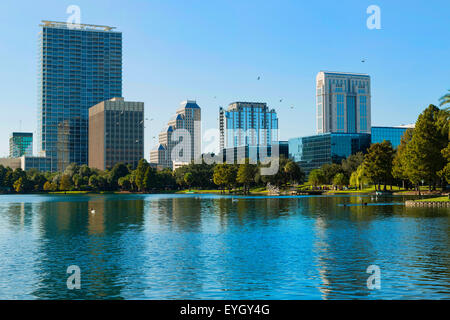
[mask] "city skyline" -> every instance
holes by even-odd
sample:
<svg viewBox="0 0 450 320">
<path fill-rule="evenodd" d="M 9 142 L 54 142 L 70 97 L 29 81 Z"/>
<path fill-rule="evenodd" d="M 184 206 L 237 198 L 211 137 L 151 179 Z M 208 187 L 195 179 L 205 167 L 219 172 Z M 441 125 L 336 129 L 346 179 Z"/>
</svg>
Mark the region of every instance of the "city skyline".
<svg viewBox="0 0 450 320">
<path fill-rule="evenodd" d="M 359 16 L 358 25 L 342 24 L 342 31 L 351 29 L 350 36 L 355 39 L 365 38 L 362 44 L 369 48 L 349 55 L 354 48 L 350 43 L 346 47 L 333 41 L 333 52 L 320 51 L 320 46 L 317 41 L 302 33 L 296 39 L 286 24 L 273 24 L 290 17 L 289 8 L 305 17 L 309 14 L 317 15 L 317 7 L 311 4 L 299 6 L 287 2 L 279 6 L 267 5 L 256 8 L 260 18 L 268 14 L 275 7 L 274 22 L 264 26 L 259 23 L 239 35 L 235 32 L 243 23 L 242 18 L 233 10 L 241 8 L 253 8 L 251 4 L 230 4 L 226 7 L 210 4 L 195 12 L 199 5 L 194 3 L 185 13 L 189 15 L 206 17 L 208 12 L 217 13 L 219 7 L 236 16 L 236 25 L 228 28 L 214 27 L 220 41 L 213 41 L 212 34 L 199 41 L 198 36 L 204 32 L 202 28 L 207 21 L 203 22 L 189 34 L 182 31 L 183 24 L 178 20 L 172 29 L 157 28 L 161 34 L 158 38 L 141 18 L 131 22 L 127 20 L 133 14 L 143 18 L 144 12 L 151 16 L 153 25 L 168 27 L 157 15 L 164 5 L 142 4 L 141 12 L 129 8 L 123 12 L 108 11 L 108 16 L 94 9 L 109 2 L 100 2 L 96 5 L 81 1 L 82 23 L 105 24 L 115 26 L 128 38 L 123 47 L 129 46 L 124 55 L 123 96 L 143 102 L 151 107 L 146 108 L 146 117 L 154 118 L 145 133 L 146 141 L 144 156 L 148 158 L 150 149 L 158 143 L 152 139 L 165 124 L 169 106 L 187 97 L 197 100 L 202 106 L 205 129 L 217 127 L 217 111 L 220 106 L 226 106 L 229 101 L 264 101 L 277 110 L 280 121 L 280 140 L 286 140 L 291 137 L 311 135 L 315 132 L 315 88 L 314 76 L 320 70 L 357 72 L 370 74 L 372 81 L 372 124 L 378 126 L 390 126 L 411 123 L 428 103 L 438 104 L 438 98 L 447 88 L 444 80 L 449 61 L 444 60 L 447 44 L 441 43 L 440 50 L 429 51 L 424 48 L 437 42 L 446 25 L 424 6 L 417 5 L 408 9 L 409 16 L 404 15 L 399 5 L 380 2 L 383 23 L 381 30 L 370 30 L 365 27 L 367 4 L 343 5 L 341 9 L 332 5 L 322 13 L 330 16 L 332 9 L 345 10 Z M 24 12 L 25 22 L 13 32 L 2 35 L 6 48 L 4 54 L 9 63 L 1 62 L 10 83 L 2 83 L 7 92 L 4 103 L 18 113 L 7 113 L 7 120 L 0 130 L 1 135 L 7 137 L 12 131 L 17 131 L 21 121 L 21 131 L 36 131 L 35 76 L 36 59 L 37 54 L 35 46 L 27 47 L 29 42 L 35 42 L 37 26 L 42 19 L 65 21 L 69 15 L 65 12 L 67 5 L 54 2 L 49 2 L 55 4 L 43 10 L 33 4 Z M 249 43 L 242 44 L 248 51 L 235 54 L 228 50 L 220 53 L 223 46 L 230 42 L 230 35 L 236 36 L 238 40 L 250 39 Z M 428 26 L 418 34 L 411 24 L 411 15 L 418 15 L 421 10 L 427 12 Z M 175 17 L 183 14 L 186 4 L 180 4 L 163 13 Z M 0 155 L 6 156 L 8 151 L 8 139 L 0 140 Z M 332 31 L 331 22 L 317 29 L 317 36 Z M 173 52 L 164 59 L 163 55 L 169 48 L 174 50 L 178 46 L 186 51 L 175 54 Z M 419 74 L 422 69 L 427 71 L 427 81 L 410 72 Z M 11 57 L 11 44 L 19 49 L 15 57 Z M 421 66 L 414 63 L 426 53 L 430 59 L 421 59 Z M 24 6 L 13 4 L 11 10 L 20 11 Z M 267 51 L 253 51 L 259 43 Z M 2 24 L 10 23 L 10 17 L 3 16 Z M 16 94 L 19 89 L 23 98 L 18 103 Z M 403 50 L 393 51 L 396 41 Z M 192 49 L 184 45 L 194 39 Z M 262 39 L 264 34 L 268 35 L 272 43 Z M 314 45 L 317 53 L 317 57 L 311 56 Z M 298 51 L 300 44 L 305 45 L 304 52 Z M 190 78 L 191 82 L 181 81 L 185 76 Z M 148 51 L 152 45 L 160 50 Z M 18 89 L 17 76 L 22 80 Z M 185 59 L 178 59 L 178 54 L 184 55 Z M 305 59 L 302 63 L 297 62 L 298 58 Z M 137 41 L 142 35 L 145 41 Z M 393 64 L 398 68 L 391 71 Z M 296 22 L 297 27 L 304 25 Z M 382 41 L 384 46 L 377 47 Z M 169 68 L 168 63 L 175 64 Z M 285 55 L 287 59 L 280 60 Z"/>
</svg>

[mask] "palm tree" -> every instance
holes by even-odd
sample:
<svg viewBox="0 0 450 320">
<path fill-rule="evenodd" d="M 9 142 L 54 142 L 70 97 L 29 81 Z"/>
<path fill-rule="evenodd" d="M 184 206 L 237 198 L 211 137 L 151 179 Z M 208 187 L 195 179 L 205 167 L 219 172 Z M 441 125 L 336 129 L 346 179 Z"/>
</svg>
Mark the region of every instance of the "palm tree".
<svg viewBox="0 0 450 320">
<path fill-rule="evenodd" d="M 443 106 L 445 104 L 450 104 L 450 91 L 449 89 L 449 93 L 446 94 L 439 99 L 441 101 L 440 106 Z"/>
</svg>

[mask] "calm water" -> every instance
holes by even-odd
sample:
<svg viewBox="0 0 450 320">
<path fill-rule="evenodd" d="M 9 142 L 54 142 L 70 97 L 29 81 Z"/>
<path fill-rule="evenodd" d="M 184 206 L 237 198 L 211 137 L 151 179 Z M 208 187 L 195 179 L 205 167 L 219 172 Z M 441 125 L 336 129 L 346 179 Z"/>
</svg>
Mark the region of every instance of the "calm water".
<svg viewBox="0 0 450 320">
<path fill-rule="evenodd" d="M 402 197 L 375 200 L 368 197 L 345 196 L 313 197 L 261 197 L 235 198 L 210 195 L 110 195 L 80 196 L 0 195 L 0 299 L 104 299 L 349 299 L 353 298 L 364 299 L 450 299 L 450 209 L 404 208 Z M 67 290 L 67 268 L 70 264 L 81 267 L 81 290 Z M 370 264 L 381 268 L 381 290 L 368 290 L 366 284 L 369 275 L 365 271 Z M 341 206 L 362 202 L 377 203 L 369 206 Z M 91 215 L 90 208 L 97 212 Z"/>
</svg>

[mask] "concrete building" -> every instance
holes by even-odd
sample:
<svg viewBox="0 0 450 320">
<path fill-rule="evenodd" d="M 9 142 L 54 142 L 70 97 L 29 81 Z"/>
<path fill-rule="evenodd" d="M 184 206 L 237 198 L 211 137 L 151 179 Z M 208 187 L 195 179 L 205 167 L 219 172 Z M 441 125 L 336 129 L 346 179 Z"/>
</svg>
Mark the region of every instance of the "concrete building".
<svg viewBox="0 0 450 320">
<path fill-rule="evenodd" d="M 150 163 L 155 165 L 159 168 L 174 168 L 173 162 L 190 162 L 201 157 L 201 109 L 195 101 L 191 100 L 187 100 L 181 103 L 180 108 L 176 110 L 176 114 L 170 119 L 167 126 L 163 129 L 159 135 L 159 143 L 155 149 L 151 150 L 150 155 Z M 189 143 L 184 144 L 185 149 L 178 154 L 176 159 L 172 159 L 172 152 L 176 146 L 178 147 L 183 138 L 179 138 L 185 134 L 188 134 Z M 175 133 L 178 137 L 174 137 Z"/>
<path fill-rule="evenodd" d="M 325 134 L 289 139 L 289 157 L 295 161 L 300 165 L 307 176 L 314 169 L 319 169 L 323 164 L 340 163 L 344 159 L 353 154 L 360 152 L 365 153 L 370 146 L 371 138 L 371 134 L 341 133 L 325 133 Z"/>
<path fill-rule="evenodd" d="M 42 21 L 41 30 L 39 34 L 38 73 L 38 155 L 50 158 L 51 171 L 62 171 L 69 163 L 88 164 L 88 109 L 96 104 L 109 99 L 122 96 L 122 32 L 113 31 L 114 27 L 82 24 L 74 26 L 63 22 Z"/>
<path fill-rule="evenodd" d="M 414 129 L 415 124 L 408 125 L 404 125 L 391 127 L 387 127 L 375 126 L 371 127 L 371 143 L 380 143 L 385 140 L 391 142 L 393 148 L 397 148 L 400 145 L 403 134 L 409 129 Z"/>
<path fill-rule="evenodd" d="M 9 157 L 13 158 L 17 158 L 23 156 L 33 156 L 33 133 L 23 132 L 13 132 L 10 137 L 9 142 L 10 151 L 9 152 Z"/>
<path fill-rule="evenodd" d="M 247 146 L 261 146 L 263 145 L 270 146 L 273 142 L 278 141 L 278 120 L 277 115 L 274 109 L 269 109 L 266 103 L 252 102 L 234 102 L 229 105 L 227 110 L 220 108 L 219 113 L 220 149 Z"/>
<path fill-rule="evenodd" d="M 116 163 L 130 164 L 135 168 L 140 160 L 144 157 L 144 103 L 126 101 L 122 98 L 114 98 L 99 103 L 89 109 L 89 166 L 100 170 L 111 169 Z"/>
<path fill-rule="evenodd" d="M 316 81 L 316 87 L 317 101 L 316 103 L 317 133 L 371 133 L 371 87 L 370 76 L 366 74 L 350 73 L 328 72 L 321 71 L 317 74 Z"/>
<path fill-rule="evenodd" d="M 0 158 L 0 165 L 1 165 L 6 168 L 7 167 L 9 167 L 14 170 L 18 168 L 22 168 L 22 160 L 20 157 L 16 158 L 11 158 Z"/>
</svg>

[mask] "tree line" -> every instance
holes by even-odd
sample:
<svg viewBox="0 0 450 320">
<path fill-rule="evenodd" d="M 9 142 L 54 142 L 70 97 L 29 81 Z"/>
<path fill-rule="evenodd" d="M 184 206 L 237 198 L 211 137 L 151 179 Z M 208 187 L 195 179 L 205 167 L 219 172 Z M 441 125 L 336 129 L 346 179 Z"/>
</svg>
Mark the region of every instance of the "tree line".
<svg viewBox="0 0 450 320">
<path fill-rule="evenodd" d="M 19 168 L 14 170 L 0 166 L 0 191 L 14 191 L 18 193 L 37 192 L 78 191 L 115 191 L 148 192 L 167 190 L 175 190 L 187 188 L 231 190 L 235 188 L 242 188 L 243 193 L 249 193 L 251 187 L 264 186 L 269 182 L 275 185 L 282 186 L 290 182 L 295 183 L 302 183 L 304 179 L 304 173 L 294 161 L 280 157 L 280 169 L 275 176 L 261 176 L 259 171 L 261 165 L 249 164 L 248 158 L 244 164 L 219 164 L 211 165 L 204 163 L 199 164 L 191 163 L 173 171 L 170 169 L 158 170 L 149 164 L 145 159 L 141 159 L 135 169 L 128 165 L 118 163 L 110 170 L 103 171 L 83 165 L 70 164 L 63 172 L 52 173 L 48 172 L 40 172 L 35 169 L 24 171 Z"/>
<path fill-rule="evenodd" d="M 308 180 L 309 184 L 316 187 L 320 185 L 328 184 L 338 187 L 351 185 L 359 189 L 366 185 L 373 184 L 376 190 L 386 190 L 387 185 L 400 185 L 404 188 L 413 188 L 420 192 L 420 185 L 428 185 L 429 190 L 435 190 L 437 186 L 445 187 L 450 181 L 450 133 L 449 129 L 450 123 L 450 108 L 441 109 L 431 104 L 419 116 L 415 124 L 415 128 L 406 130 L 397 149 L 394 149 L 389 141 L 372 144 L 365 154 L 360 153 L 350 156 L 339 164 L 327 164 L 311 172 Z"/>
</svg>

